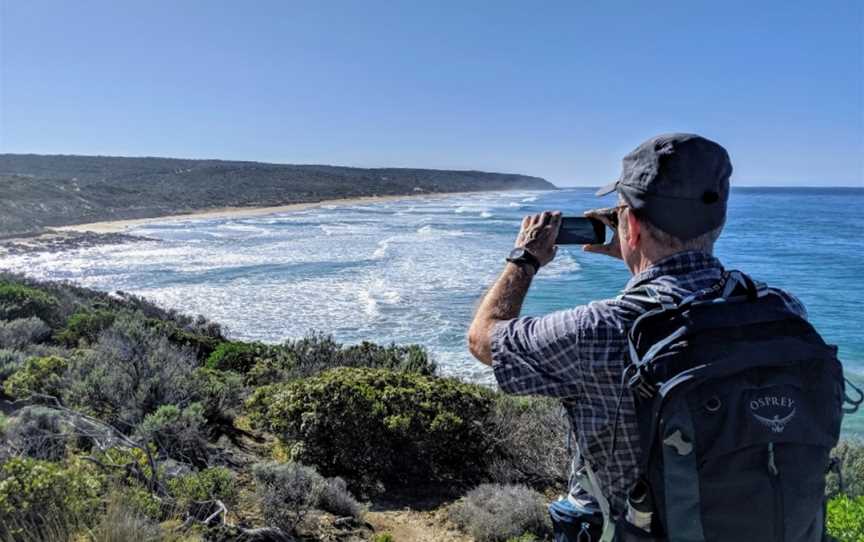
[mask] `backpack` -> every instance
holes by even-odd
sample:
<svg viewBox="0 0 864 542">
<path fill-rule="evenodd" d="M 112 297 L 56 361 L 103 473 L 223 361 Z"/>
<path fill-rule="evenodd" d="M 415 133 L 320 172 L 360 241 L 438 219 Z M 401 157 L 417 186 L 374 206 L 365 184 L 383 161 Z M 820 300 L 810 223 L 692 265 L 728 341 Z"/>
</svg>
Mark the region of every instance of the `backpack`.
<svg viewBox="0 0 864 542">
<path fill-rule="evenodd" d="M 836 346 L 828 345 L 805 319 L 794 313 L 779 294 L 736 271 L 728 271 L 715 286 L 679 299 L 646 287 L 624 294 L 624 298 L 644 305 L 647 310 L 634 321 L 628 336 L 631 361 L 621 383 L 634 397 L 642 454 L 639 481 L 631 492 L 625 520 L 618 521 L 618 540 L 667 540 L 671 542 L 758 541 L 818 542 L 825 539 L 825 476 L 831 464 L 830 451 L 838 442 L 845 402 L 862 403 L 848 398 Z"/>
</svg>

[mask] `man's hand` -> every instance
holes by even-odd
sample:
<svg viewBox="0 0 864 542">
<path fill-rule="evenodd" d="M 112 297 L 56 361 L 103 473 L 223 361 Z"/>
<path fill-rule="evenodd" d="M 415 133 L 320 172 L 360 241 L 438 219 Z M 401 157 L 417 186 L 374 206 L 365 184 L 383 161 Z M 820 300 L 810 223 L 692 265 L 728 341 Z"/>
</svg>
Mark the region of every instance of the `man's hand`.
<svg viewBox="0 0 864 542">
<path fill-rule="evenodd" d="M 526 249 L 537 258 L 541 266 L 545 266 L 554 259 L 557 249 L 555 243 L 561 223 L 561 213 L 557 211 L 545 211 L 539 214 L 526 216 L 523 220 L 514 247 Z"/>
<path fill-rule="evenodd" d="M 623 259 L 617 228 L 615 223 L 611 219 L 612 213 L 618 213 L 619 209 L 617 206 L 613 208 L 603 208 L 586 211 L 584 215 L 589 218 L 594 218 L 600 221 L 613 230 L 613 235 L 610 241 L 605 244 L 593 244 L 583 245 L 583 251 L 593 253 L 604 254 L 619 259 Z"/>
</svg>

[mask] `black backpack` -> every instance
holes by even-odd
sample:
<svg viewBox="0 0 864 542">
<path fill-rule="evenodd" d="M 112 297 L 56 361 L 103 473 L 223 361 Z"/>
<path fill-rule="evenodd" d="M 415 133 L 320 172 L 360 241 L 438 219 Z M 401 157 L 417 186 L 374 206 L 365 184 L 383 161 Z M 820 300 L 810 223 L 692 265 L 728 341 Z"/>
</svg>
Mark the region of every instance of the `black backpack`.
<svg viewBox="0 0 864 542">
<path fill-rule="evenodd" d="M 781 296 L 739 272 L 730 271 L 715 286 L 679 300 L 646 287 L 623 296 L 648 308 L 634 323 L 629 334 L 631 364 L 625 372 L 622 393 L 625 385 L 634 396 L 642 450 L 641 477 L 628 502 L 627 517 L 642 521 L 642 530 L 621 519 L 618 540 L 667 540 L 671 542 L 756 541 L 820 541 L 825 539 L 825 477 L 831 463 L 829 453 L 838 441 L 846 397 L 843 373 L 836 347 L 825 343 L 812 326 L 792 311 Z"/>
</svg>

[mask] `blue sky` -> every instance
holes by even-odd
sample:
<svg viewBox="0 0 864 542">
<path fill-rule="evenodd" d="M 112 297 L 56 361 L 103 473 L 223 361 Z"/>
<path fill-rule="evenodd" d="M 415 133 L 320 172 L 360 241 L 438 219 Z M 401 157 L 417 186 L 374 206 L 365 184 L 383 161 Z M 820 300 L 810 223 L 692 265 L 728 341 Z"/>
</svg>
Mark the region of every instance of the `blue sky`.
<svg viewBox="0 0 864 542">
<path fill-rule="evenodd" d="M 653 133 L 694 130 L 716 140 L 730 149 L 738 185 L 864 185 L 864 17 L 860 0 L 812 2 L 643 2 L 371 1 L 82 1 L 0 0 L 0 152 L 169 156 L 374 166 L 405 166 L 510 171 L 542 176 L 560 185 L 598 185 L 618 176 L 621 156 Z"/>
</svg>

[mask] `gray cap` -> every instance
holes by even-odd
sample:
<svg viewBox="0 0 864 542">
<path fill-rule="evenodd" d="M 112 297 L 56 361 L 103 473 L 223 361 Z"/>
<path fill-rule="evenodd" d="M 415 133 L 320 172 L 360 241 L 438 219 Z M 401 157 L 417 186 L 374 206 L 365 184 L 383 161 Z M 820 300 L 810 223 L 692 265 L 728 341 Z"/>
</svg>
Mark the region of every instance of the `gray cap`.
<svg viewBox="0 0 864 542">
<path fill-rule="evenodd" d="M 725 219 L 732 167 L 727 151 L 720 145 L 703 137 L 693 134 L 676 133 L 656 136 L 643 143 L 623 158 L 623 172 L 618 180 L 602 188 L 597 193 L 598 197 L 616 190 L 630 207 L 637 210 L 651 223 L 665 232 L 683 240 L 689 240 L 720 226 Z"/>
</svg>

